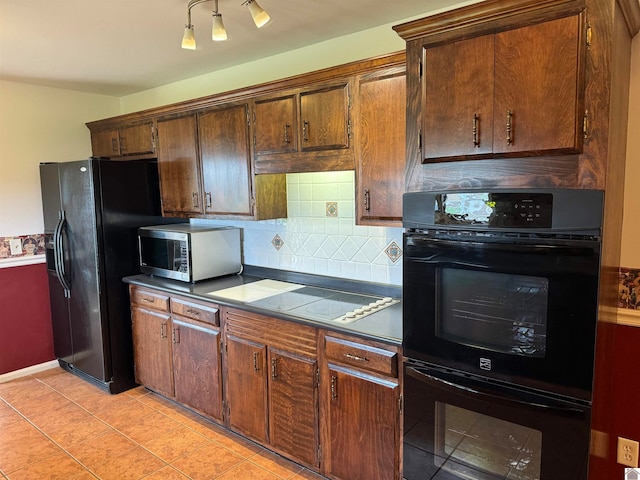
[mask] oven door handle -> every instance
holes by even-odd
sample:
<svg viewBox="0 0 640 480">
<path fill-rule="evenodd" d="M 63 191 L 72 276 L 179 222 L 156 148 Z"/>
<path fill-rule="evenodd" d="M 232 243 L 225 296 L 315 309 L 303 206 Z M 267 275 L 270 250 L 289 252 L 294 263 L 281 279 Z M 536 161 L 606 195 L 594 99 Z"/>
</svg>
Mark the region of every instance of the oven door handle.
<svg viewBox="0 0 640 480">
<path fill-rule="evenodd" d="M 422 245 L 444 246 L 449 247 L 480 248 L 484 250 L 504 251 L 515 253 L 540 254 L 552 254 L 570 256 L 589 256 L 593 255 L 593 249 L 588 247 L 578 246 L 557 245 L 534 243 L 536 244 L 508 243 L 471 240 L 451 240 L 432 238 L 422 238 L 413 236 L 410 241 L 407 240 L 408 244 L 414 245 L 418 247 Z"/>
<path fill-rule="evenodd" d="M 587 413 L 579 407 L 572 407 L 548 398 L 541 397 L 539 402 L 531 402 L 499 394 L 487 392 L 428 374 L 418 367 L 411 366 L 407 366 L 406 371 L 408 375 L 422 382 L 434 387 L 442 389 L 453 394 L 460 395 L 472 400 L 484 399 L 493 403 L 498 403 L 507 406 L 527 407 L 535 411 L 543 410 L 547 412 L 555 411 L 564 415 L 583 416 Z"/>
</svg>

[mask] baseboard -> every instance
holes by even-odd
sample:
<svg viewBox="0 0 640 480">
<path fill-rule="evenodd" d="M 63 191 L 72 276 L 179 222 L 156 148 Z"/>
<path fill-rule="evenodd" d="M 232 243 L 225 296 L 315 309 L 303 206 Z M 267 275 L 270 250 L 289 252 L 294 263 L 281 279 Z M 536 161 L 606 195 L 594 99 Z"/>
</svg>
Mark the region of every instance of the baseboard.
<svg viewBox="0 0 640 480">
<path fill-rule="evenodd" d="M 0 375 L 0 383 L 2 383 L 18 378 L 30 375 L 36 373 L 54 368 L 59 366 L 58 360 L 53 360 L 41 364 L 35 365 L 11 372 L 4 374 Z"/>
<path fill-rule="evenodd" d="M 617 323 L 620 324 L 629 326 L 640 327 L 640 310 L 629 309 L 619 308 L 617 312 Z"/>
</svg>

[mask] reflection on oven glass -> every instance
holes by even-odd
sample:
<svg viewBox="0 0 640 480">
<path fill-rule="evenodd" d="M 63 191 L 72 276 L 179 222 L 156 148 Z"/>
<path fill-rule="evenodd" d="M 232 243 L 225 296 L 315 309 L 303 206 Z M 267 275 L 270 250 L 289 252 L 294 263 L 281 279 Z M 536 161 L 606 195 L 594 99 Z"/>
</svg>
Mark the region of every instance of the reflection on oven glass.
<svg viewBox="0 0 640 480">
<path fill-rule="evenodd" d="M 472 480 L 540 480 L 540 473 L 542 442 L 542 435 L 540 431 L 440 402 L 436 402 L 436 420 L 435 439 L 436 457 L 442 470 L 450 472 L 457 478 Z"/>
<path fill-rule="evenodd" d="M 440 322 L 437 335 L 454 342 L 476 346 L 499 352 L 539 358 L 544 357 L 546 348 L 547 320 L 549 281 L 545 278 L 512 274 L 443 268 L 441 274 L 441 281 L 444 286 L 442 296 Z"/>
</svg>

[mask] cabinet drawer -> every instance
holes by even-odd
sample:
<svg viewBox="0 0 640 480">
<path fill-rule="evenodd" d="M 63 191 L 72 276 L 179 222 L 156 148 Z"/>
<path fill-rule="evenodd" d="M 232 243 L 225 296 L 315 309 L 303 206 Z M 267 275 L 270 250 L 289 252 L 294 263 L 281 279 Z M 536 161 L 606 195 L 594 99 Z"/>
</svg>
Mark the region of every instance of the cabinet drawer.
<svg viewBox="0 0 640 480">
<path fill-rule="evenodd" d="M 130 297 L 131 303 L 162 311 L 169 311 L 169 296 L 163 294 L 142 289 L 133 286 L 130 291 Z"/>
<path fill-rule="evenodd" d="M 390 351 L 367 345 L 327 336 L 325 339 L 325 353 L 328 360 L 357 367 L 393 377 L 397 377 L 398 373 L 398 356 L 396 352 Z"/>
<path fill-rule="evenodd" d="M 218 326 L 219 324 L 219 318 L 218 309 L 216 308 L 190 302 L 176 298 L 172 298 L 171 305 L 171 309 L 172 313 L 178 315 L 197 320 Z"/>
</svg>

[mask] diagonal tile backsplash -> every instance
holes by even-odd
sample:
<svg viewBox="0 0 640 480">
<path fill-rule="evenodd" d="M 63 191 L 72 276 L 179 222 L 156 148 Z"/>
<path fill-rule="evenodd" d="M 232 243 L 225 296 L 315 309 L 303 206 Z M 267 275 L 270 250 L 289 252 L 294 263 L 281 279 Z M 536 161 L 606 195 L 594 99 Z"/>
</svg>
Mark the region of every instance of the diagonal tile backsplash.
<svg viewBox="0 0 640 480">
<path fill-rule="evenodd" d="M 193 223 L 209 223 L 238 226 L 244 230 L 243 251 L 245 264 L 373 282 L 402 285 L 402 228 L 355 226 L 355 180 L 353 171 L 309 173 L 287 174 L 288 218 L 263 221 L 230 221 L 192 220 Z"/>
</svg>

